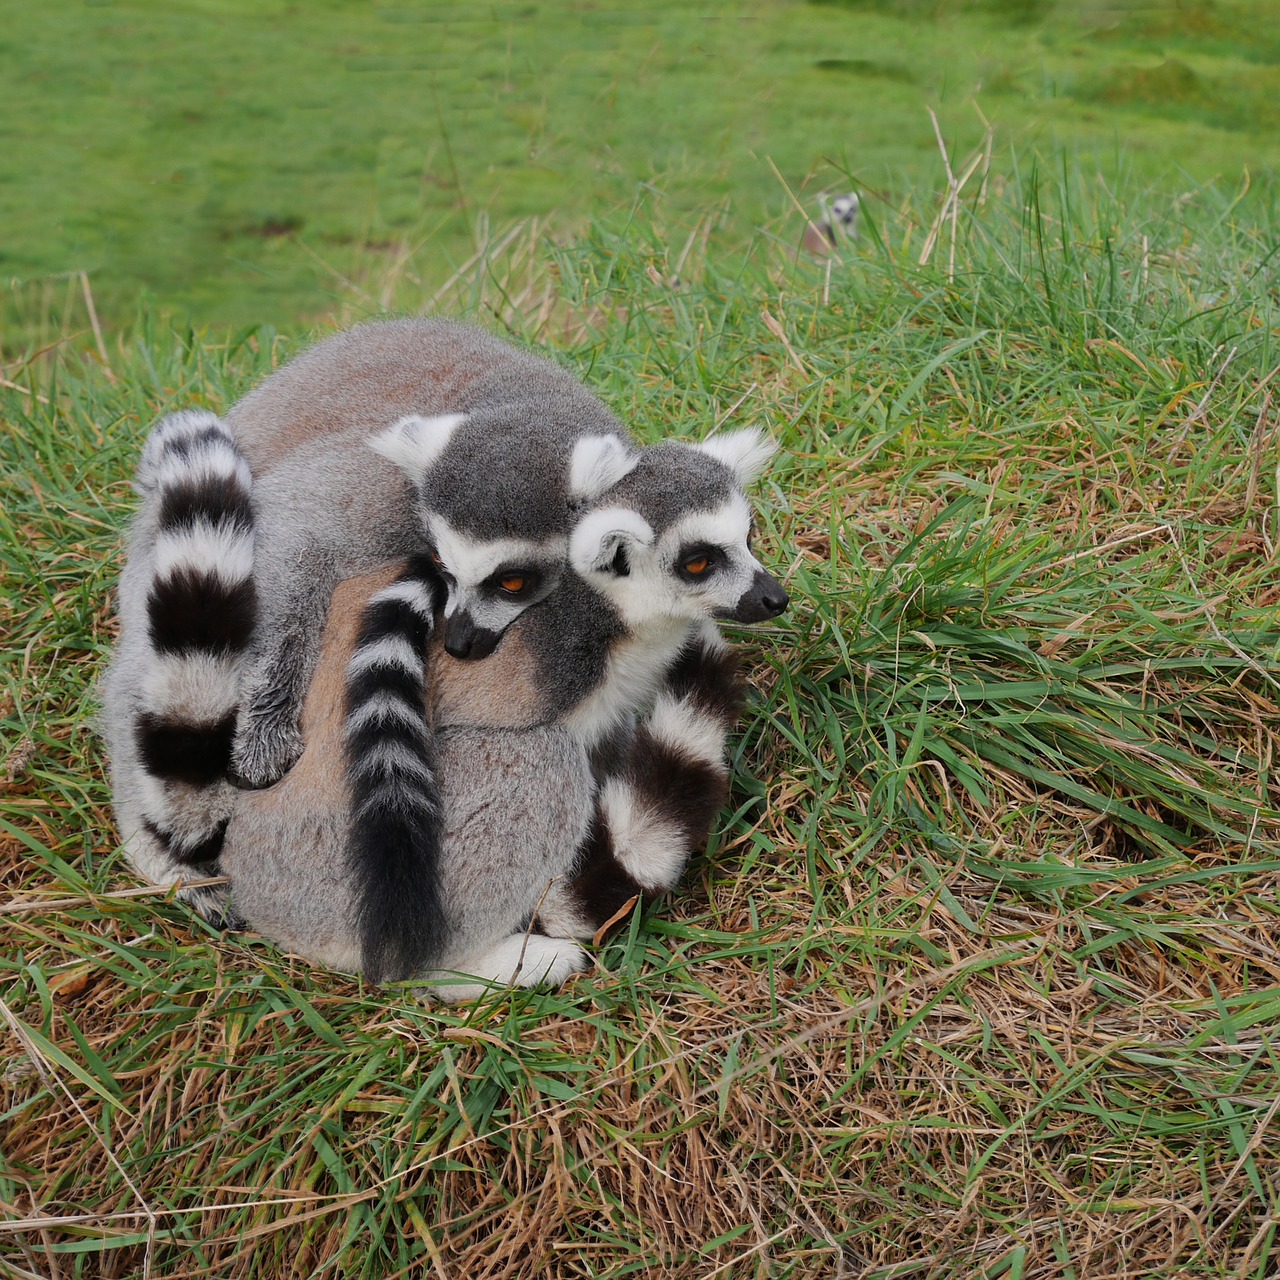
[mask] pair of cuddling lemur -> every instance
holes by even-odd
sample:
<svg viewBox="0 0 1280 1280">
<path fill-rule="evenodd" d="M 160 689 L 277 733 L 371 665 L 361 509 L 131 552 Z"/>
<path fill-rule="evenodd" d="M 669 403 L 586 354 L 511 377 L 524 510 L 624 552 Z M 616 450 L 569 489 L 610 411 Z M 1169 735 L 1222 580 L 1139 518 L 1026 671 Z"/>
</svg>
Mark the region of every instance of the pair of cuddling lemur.
<svg viewBox="0 0 1280 1280">
<path fill-rule="evenodd" d="M 742 697 L 735 662 L 712 620 L 763 621 L 784 611 L 789 598 L 751 553 L 752 513 L 743 491 L 773 453 L 757 430 L 721 433 L 699 444 L 637 445 L 599 400 L 562 369 L 469 327 L 438 319 L 368 323 L 320 343 L 274 373 L 224 417 L 190 410 L 161 419 L 147 440 L 134 483 L 142 498 L 120 583 L 121 640 L 103 685 L 103 720 L 120 832 L 134 869 L 157 885 L 222 874 L 231 884 L 182 890 L 208 920 L 242 923 L 309 958 L 381 981 L 417 979 L 451 1000 L 474 995 L 491 983 L 558 983 L 587 964 L 582 946 L 634 898 L 672 889 L 727 796 L 725 741 Z"/>
</svg>

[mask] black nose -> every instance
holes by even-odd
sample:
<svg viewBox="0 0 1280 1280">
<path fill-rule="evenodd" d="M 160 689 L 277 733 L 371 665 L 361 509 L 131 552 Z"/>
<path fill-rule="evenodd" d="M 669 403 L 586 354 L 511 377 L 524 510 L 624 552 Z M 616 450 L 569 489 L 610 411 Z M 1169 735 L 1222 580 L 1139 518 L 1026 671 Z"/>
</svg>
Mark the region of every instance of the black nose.
<svg viewBox="0 0 1280 1280">
<path fill-rule="evenodd" d="M 491 654 L 499 641 L 501 633 L 478 627 L 470 617 L 463 613 L 456 613 L 444 621 L 444 648 L 449 655 L 459 660 L 479 660 Z"/>
<path fill-rule="evenodd" d="M 762 594 L 761 602 L 764 609 L 768 611 L 770 616 L 778 616 L 786 610 L 789 604 L 789 595 L 775 581 L 773 589 Z"/>
<path fill-rule="evenodd" d="M 759 570 L 754 577 L 751 587 L 740 599 L 734 609 L 725 615 L 729 619 L 745 623 L 760 622 L 777 616 L 785 610 L 789 603 L 789 596 L 778 581 L 765 571 Z"/>
<path fill-rule="evenodd" d="M 466 640 L 461 641 L 454 637 L 446 637 L 444 647 L 449 655 L 458 659 L 465 659 L 469 657 L 471 652 L 471 642 Z"/>
</svg>

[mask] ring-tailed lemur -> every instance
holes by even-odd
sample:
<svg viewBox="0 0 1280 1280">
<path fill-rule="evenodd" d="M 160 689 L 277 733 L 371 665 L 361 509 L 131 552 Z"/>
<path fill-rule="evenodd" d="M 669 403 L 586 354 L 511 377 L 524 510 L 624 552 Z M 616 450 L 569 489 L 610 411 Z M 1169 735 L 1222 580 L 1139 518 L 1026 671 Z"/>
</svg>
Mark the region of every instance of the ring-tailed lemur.
<svg viewBox="0 0 1280 1280">
<path fill-rule="evenodd" d="M 424 533 L 451 575 L 444 611 L 445 643 L 455 657 L 486 657 L 515 617 L 553 591 L 564 568 L 566 540 L 575 507 L 599 496 L 630 467 L 636 447 L 616 419 L 589 390 L 563 369 L 467 326 L 433 318 L 369 323 L 332 337 L 290 361 L 229 411 L 226 421 L 253 472 L 258 548 L 255 570 L 261 614 L 245 679 L 243 707 L 233 748 L 233 771 L 242 786 L 265 786 L 281 778 L 301 750 L 297 715 L 314 667 L 326 607 L 338 581 L 421 550 Z"/>
<path fill-rule="evenodd" d="M 120 642 L 102 687 L 103 729 L 109 744 L 114 800 L 130 861 L 142 875 L 158 884 L 213 873 L 236 793 L 226 781 L 240 695 L 241 674 L 255 621 L 256 599 L 252 576 L 254 539 L 249 470 L 224 425 L 210 413 L 184 411 L 161 420 L 148 439 L 134 483 L 144 502 L 133 524 L 119 590 Z M 190 893 L 196 906 L 212 915 L 219 906 L 217 893 Z"/>
<path fill-rule="evenodd" d="M 742 489 L 773 452 L 756 431 L 730 433 L 701 446 L 666 444 L 646 449 L 605 506 L 586 514 L 569 537 L 574 573 L 563 579 L 554 597 L 522 618 L 502 648 L 516 679 L 533 677 L 538 724 L 558 729 L 578 751 L 579 772 L 656 697 L 685 648 L 724 649 L 708 619 L 722 617 L 750 623 L 775 616 L 786 606 L 787 595 L 750 553 L 751 511 Z M 353 868 L 359 887 L 365 971 L 374 976 L 407 977 L 436 961 L 448 944 L 436 910 L 439 792 L 448 800 L 449 785 L 436 784 L 429 765 L 433 734 L 423 721 L 414 654 L 422 645 L 408 580 L 374 610 L 378 621 L 354 656 L 348 749 L 353 812 L 362 816 L 352 831 Z M 460 703 L 456 695 L 468 683 L 433 670 L 432 684 L 441 686 L 433 733 L 437 743 L 457 723 L 471 732 L 503 723 L 485 718 L 474 695 Z M 623 804 L 606 781 L 599 801 L 616 826 L 637 824 L 647 809 Z M 666 858 L 673 866 L 664 887 L 674 884 L 691 846 L 681 842 Z M 669 729 L 680 739 L 670 712 L 653 721 L 648 737 Z M 429 599 L 432 582 L 414 583 L 419 602 Z M 524 884 L 547 883 L 546 874 L 521 877 Z M 482 930 L 464 927 L 463 934 L 473 940 Z M 483 788 L 468 781 L 466 795 Z"/>
<path fill-rule="evenodd" d="M 230 825 L 223 864 L 233 882 L 232 907 L 260 931 L 319 960 L 382 978 L 419 978 L 448 969 L 498 980 L 556 980 L 581 963 L 581 952 L 567 940 L 529 941 L 524 932 L 536 912 L 547 931 L 588 938 L 628 896 L 671 888 L 724 798 L 723 746 L 738 686 L 710 617 L 756 622 L 781 612 L 788 598 L 749 551 L 751 513 L 741 487 L 772 452 L 752 430 L 699 445 L 660 445 L 642 452 L 625 493 L 581 519 L 570 539 L 574 568 L 544 605 L 525 613 L 484 666 L 457 662 L 436 645 L 425 690 L 434 714 L 426 722 L 420 641 L 432 580 L 408 575 L 377 595 L 349 666 L 346 788 L 319 736 L 333 719 L 331 638 L 307 702 L 306 752 L 292 773 L 269 793 L 243 796 Z M 621 737 L 620 759 L 596 791 L 592 761 Z M 654 712 L 627 742 L 636 713 L 651 705 Z M 340 924 L 332 905 L 340 899 L 347 907 Z M 344 873 L 347 896 L 333 889 Z M 433 822 L 444 828 L 436 848 Z"/>
</svg>

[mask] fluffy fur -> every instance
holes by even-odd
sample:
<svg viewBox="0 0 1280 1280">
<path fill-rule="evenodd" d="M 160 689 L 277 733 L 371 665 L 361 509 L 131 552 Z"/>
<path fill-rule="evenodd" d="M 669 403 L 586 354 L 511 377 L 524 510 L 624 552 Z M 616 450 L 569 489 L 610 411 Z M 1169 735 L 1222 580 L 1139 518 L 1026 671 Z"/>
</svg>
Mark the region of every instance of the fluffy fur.
<svg viewBox="0 0 1280 1280">
<path fill-rule="evenodd" d="M 285 365 L 230 411 L 226 420 L 254 474 L 259 549 L 254 571 L 262 604 L 232 756 L 241 783 L 261 787 L 279 779 L 301 751 L 297 716 L 315 665 L 325 612 L 336 583 L 429 546 L 446 561 L 445 638 L 455 655 L 483 658 L 522 609 L 547 597 L 563 569 L 565 542 L 575 506 L 619 477 L 635 449 L 624 430 L 597 398 L 564 370 L 467 326 L 432 318 L 369 323 L 328 339 Z M 515 568 L 527 574 L 531 587 L 513 596 L 501 590 L 502 577 Z"/>
<path fill-rule="evenodd" d="M 225 426 L 212 414 L 185 411 L 160 420 L 147 441 L 135 483 L 144 501 L 129 534 L 129 552 L 120 586 L 121 643 L 103 684 L 103 727 L 109 749 L 118 822 L 128 855 L 140 873 L 160 884 L 214 873 L 235 794 L 225 781 L 240 696 L 241 673 L 255 621 L 256 595 L 252 578 L 254 539 L 249 471 Z M 197 904 L 212 914 L 220 908 L 216 895 L 197 894 Z"/>
</svg>

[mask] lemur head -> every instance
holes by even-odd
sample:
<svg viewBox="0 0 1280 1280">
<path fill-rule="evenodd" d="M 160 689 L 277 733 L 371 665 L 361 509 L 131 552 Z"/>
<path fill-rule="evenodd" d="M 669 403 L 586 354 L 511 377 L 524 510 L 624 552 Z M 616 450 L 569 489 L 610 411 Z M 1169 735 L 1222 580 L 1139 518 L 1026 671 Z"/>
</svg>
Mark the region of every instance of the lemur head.
<svg viewBox="0 0 1280 1280">
<path fill-rule="evenodd" d="M 667 442 L 644 450 L 636 464 L 573 529 L 568 557 L 574 570 L 610 599 L 628 624 L 659 617 L 693 620 L 711 618 L 749 623 L 763 621 L 783 613 L 790 600 L 784 588 L 752 555 L 753 514 L 743 489 L 758 476 L 774 452 L 774 445 L 755 428 L 717 435 L 696 445 Z"/>
<path fill-rule="evenodd" d="M 557 586 L 566 567 L 569 533 L 581 508 L 595 501 L 637 464 L 638 452 L 609 413 L 596 402 L 574 404 L 568 416 L 561 405 L 524 401 L 460 414 L 405 417 L 369 441 L 371 447 L 400 467 L 413 484 L 415 505 L 430 552 L 447 586 L 442 639 L 447 652 L 455 658 L 481 659 L 493 652 L 507 627 L 529 607 L 545 599 Z"/>
</svg>

